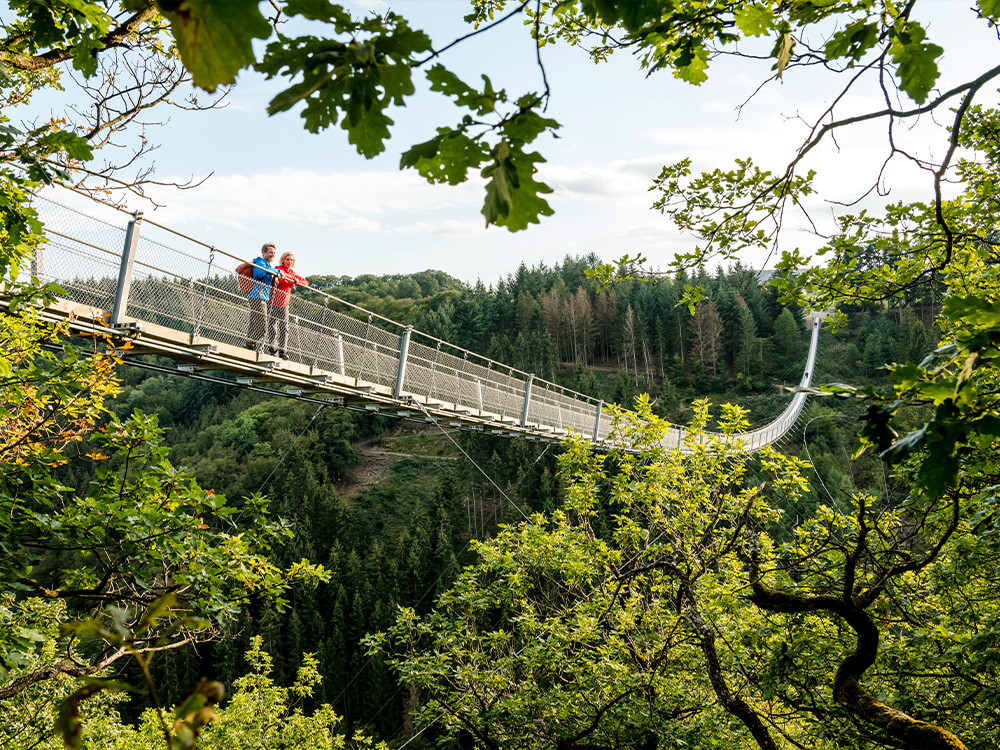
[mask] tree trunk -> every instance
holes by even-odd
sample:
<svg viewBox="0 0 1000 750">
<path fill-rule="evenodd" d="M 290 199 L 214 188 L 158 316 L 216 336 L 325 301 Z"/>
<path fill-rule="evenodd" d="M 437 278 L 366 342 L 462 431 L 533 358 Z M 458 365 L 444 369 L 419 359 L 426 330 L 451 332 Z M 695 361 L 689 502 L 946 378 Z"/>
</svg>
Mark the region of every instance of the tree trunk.
<svg viewBox="0 0 1000 750">
<path fill-rule="evenodd" d="M 757 580 L 751 580 L 751 602 L 765 610 L 783 613 L 828 611 L 842 618 L 857 636 L 857 646 L 841 663 L 835 675 L 833 687 L 834 700 L 858 718 L 885 731 L 903 750 L 969 750 L 959 738 L 947 730 L 914 718 L 883 703 L 868 692 L 860 682 L 862 675 L 874 662 L 878 653 L 879 632 L 869 616 L 861 607 L 833 596 L 800 597 L 769 588 Z M 751 570 L 751 579 L 756 578 L 755 572 Z"/>
</svg>

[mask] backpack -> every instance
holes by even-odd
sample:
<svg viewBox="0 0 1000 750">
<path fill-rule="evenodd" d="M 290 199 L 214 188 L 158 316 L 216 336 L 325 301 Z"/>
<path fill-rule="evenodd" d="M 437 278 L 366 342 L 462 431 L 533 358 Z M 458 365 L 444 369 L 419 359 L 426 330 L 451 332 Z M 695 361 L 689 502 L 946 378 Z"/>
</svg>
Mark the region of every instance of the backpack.
<svg viewBox="0 0 1000 750">
<path fill-rule="evenodd" d="M 240 293 L 244 295 L 249 295 L 253 288 L 254 281 L 252 275 L 253 264 L 245 262 L 237 266 L 235 270 L 237 277 Z"/>
</svg>

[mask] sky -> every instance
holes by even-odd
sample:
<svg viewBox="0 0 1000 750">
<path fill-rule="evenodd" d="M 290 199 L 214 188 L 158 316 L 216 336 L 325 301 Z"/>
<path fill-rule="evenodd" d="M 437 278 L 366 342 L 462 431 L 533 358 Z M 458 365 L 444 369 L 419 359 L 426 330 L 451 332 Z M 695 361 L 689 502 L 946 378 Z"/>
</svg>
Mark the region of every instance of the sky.
<svg viewBox="0 0 1000 750">
<path fill-rule="evenodd" d="M 438 125 L 455 123 L 463 113 L 424 85 L 407 106 L 390 114 L 396 122 L 386 153 L 368 162 L 356 154 L 339 127 L 313 136 L 304 130 L 297 110 L 267 117 L 266 105 L 282 86 L 251 71 L 243 72 L 221 108 L 204 112 L 172 112 L 167 126 L 148 131 L 159 147 L 154 156 L 157 180 L 173 181 L 212 175 L 194 190 L 155 190 L 159 209 L 132 198 L 127 203 L 156 221 L 250 259 L 265 240 L 296 253 L 298 270 L 306 274 L 402 274 L 436 268 L 471 284 L 480 278 L 487 285 L 517 270 L 518 265 L 556 264 L 568 255 L 595 254 L 608 261 L 626 254 L 643 253 L 654 267 L 665 265 L 675 252 L 691 248 L 697 239 L 681 235 L 651 205 L 657 196 L 648 190 L 662 166 L 690 156 L 697 171 L 729 167 L 736 157 L 751 156 L 761 167 L 781 172 L 805 134 L 805 121 L 826 106 L 836 91 L 819 71 L 795 70 L 758 92 L 743 109 L 737 109 L 770 75 L 771 60 L 720 59 L 711 63 L 708 82 L 696 88 L 663 71 L 647 78 L 632 55 L 621 53 L 606 64 L 594 65 L 582 50 L 552 46 L 542 51 L 552 95 L 547 115 L 562 123 L 558 138 L 542 137 L 535 147 L 546 159 L 537 177 L 554 188 L 548 199 L 556 214 L 519 233 L 485 225 L 481 212 L 483 184 L 477 176 L 461 186 L 428 185 L 413 170 L 398 170 L 399 153 L 429 138 Z M 514 95 L 542 89 L 528 30 L 516 18 L 447 52 L 442 61 L 471 84 L 484 74 Z M 920 0 L 917 16 L 927 21 L 929 38 L 943 46 L 941 90 L 997 62 L 997 38 L 968 12 L 966 0 Z M 885 153 L 884 126 L 853 130 L 815 152 L 807 166 L 819 169 L 818 184 L 828 198 L 855 200 L 858 183 L 872 181 Z M 348 3 L 357 13 L 396 11 L 430 34 L 438 47 L 467 32 L 468 0 L 370 0 Z M 929 179 L 901 162 L 886 174 L 890 200 L 926 198 Z M 783 248 L 815 249 L 820 243 L 800 216 L 791 216 L 782 240 Z M 898 137 L 920 145 L 922 157 L 935 155 L 924 144 L 940 140 L 939 127 L 928 118 Z M 809 206 L 820 225 L 829 227 L 835 205 L 818 200 Z M 873 106 L 877 101 L 862 94 L 844 101 L 845 113 Z M 772 261 L 760 255 L 745 260 L 762 268 Z"/>
</svg>

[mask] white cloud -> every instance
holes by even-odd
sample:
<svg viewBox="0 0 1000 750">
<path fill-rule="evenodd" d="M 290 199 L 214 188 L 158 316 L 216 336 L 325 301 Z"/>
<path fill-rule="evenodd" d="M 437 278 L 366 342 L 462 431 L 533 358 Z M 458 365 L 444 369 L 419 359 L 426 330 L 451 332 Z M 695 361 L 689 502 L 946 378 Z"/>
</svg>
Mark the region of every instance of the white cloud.
<svg viewBox="0 0 1000 750">
<path fill-rule="evenodd" d="M 615 161 L 604 164 L 589 163 L 581 166 L 552 163 L 545 165 L 540 171 L 540 179 L 554 188 L 553 197 L 559 200 L 581 200 L 591 202 L 596 201 L 613 204 L 634 203 L 639 196 L 645 203 L 645 193 L 662 163 L 644 159 Z"/>
<path fill-rule="evenodd" d="M 680 236 L 667 219 L 658 222 L 638 223 L 627 227 L 612 238 L 616 242 L 623 244 L 642 244 L 640 245 L 675 243 Z"/>
<path fill-rule="evenodd" d="M 155 197 L 166 206 L 159 211 L 166 221 L 182 224 L 193 224 L 209 221 L 230 226 L 267 223 L 284 224 L 291 223 L 341 227 L 351 230 L 373 231 L 379 227 L 374 218 L 389 219 L 401 215 L 445 209 L 470 210 L 479 199 L 477 186 L 471 185 L 453 187 L 427 184 L 419 175 L 409 172 L 364 171 L 322 173 L 308 170 L 287 169 L 269 174 L 215 176 L 193 192 L 163 191 Z"/>
<path fill-rule="evenodd" d="M 353 0 L 350 4 L 354 5 L 365 11 L 370 11 L 378 9 L 387 9 L 390 5 L 384 0 Z"/>
<path fill-rule="evenodd" d="M 464 221 L 447 220 L 436 223 L 422 221 L 395 228 L 394 233 L 402 234 L 437 235 L 455 237 L 477 237 L 485 234 L 486 230 L 484 221 Z"/>
<path fill-rule="evenodd" d="M 382 232 L 383 227 L 380 223 L 364 217 L 352 217 L 347 219 L 339 220 L 319 221 L 318 224 L 325 226 L 335 231 L 343 232 L 366 233 Z"/>
</svg>

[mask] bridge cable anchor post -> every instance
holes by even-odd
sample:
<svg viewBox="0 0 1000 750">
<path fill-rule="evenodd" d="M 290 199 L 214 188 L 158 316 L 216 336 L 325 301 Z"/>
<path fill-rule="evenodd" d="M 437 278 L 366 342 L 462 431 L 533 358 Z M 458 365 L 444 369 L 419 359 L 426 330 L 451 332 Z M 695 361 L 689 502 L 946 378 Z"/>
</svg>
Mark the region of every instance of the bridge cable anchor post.
<svg viewBox="0 0 1000 750">
<path fill-rule="evenodd" d="M 110 321 L 112 327 L 121 326 L 127 309 L 132 280 L 133 269 L 142 219 L 142 212 L 136 209 L 127 227 L 112 315 Z"/>
<path fill-rule="evenodd" d="M 528 414 L 534 374 L 529 374 L 525 382 L 524 397 L 521 419 L 521 427 L 526 429 L 527 425 Z"/>
<path fill-rule="evenodd" d="M 412 325 L 408 325 L 403 332 L 400 339 L 400 349 L 397 376 L 393 396 L 397 400 L 401 398 L 403 386 L 406 374 L 407 357 L 411 334 L 413 329 Z"/>
<path fill-rule="evenodd" d="M 598 401 L 596 407 L 595 422 L 593 432 L 593 442 L 599 442 L 599 431 L 603 407 L 603 401 Z"/>
</svg>

